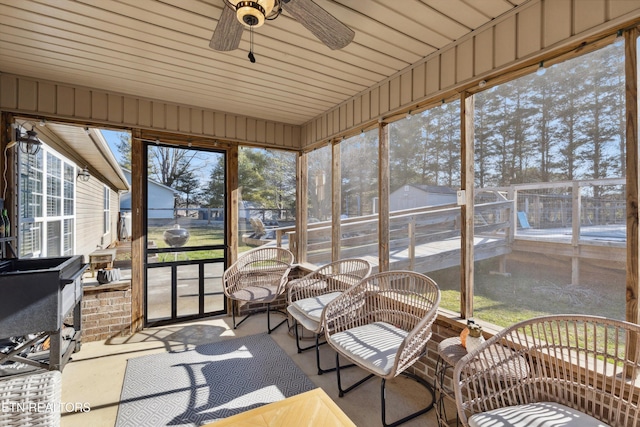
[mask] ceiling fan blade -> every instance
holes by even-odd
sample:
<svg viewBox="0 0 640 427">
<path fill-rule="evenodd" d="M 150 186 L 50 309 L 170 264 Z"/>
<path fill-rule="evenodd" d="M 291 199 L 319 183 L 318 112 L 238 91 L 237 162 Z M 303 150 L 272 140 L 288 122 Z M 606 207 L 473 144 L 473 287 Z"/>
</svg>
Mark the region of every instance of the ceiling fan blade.
<svg viewBox="0 0 640 427">
<path fill-rule="evenodd" d="M 209 45 L 212 49 L 219 51 L 229 51 L 237 49 L 239 45 L 244 27 L 236 18 L 236 13 L 229 7 L 225 4 L 223 8 L 221 16 L 215 29 Z"/>
<path fill-rule="evenodd" d="M 282 5 L 285 10 L 326 45 L 333 50 L 340 49 L 348 45 L 354 38 L 355 32 L 311 0 L 283 0 Z"/>
</svg>

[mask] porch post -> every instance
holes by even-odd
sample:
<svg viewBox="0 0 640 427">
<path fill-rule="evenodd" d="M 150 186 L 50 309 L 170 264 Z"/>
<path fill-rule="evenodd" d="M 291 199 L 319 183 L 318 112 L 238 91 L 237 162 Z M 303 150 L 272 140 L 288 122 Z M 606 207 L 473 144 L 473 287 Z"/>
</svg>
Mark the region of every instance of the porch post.
<svg viewBox="0 0 640 427">
<path fill-rule="evenodd" d="M 18 256 L 18 237 L 19 213 L 17 195 L 16 191 L 17 187 L 16 154 L 17 146 L 12 150 L 7 150 L 7 147 L 13 138 L 12 134 L 14 130 L 12 126 L 14 122 L 14 115 L 4 112 L 0 114 L 0 129 L 2 129 L 0 136 L 0 148 L 5 154 L 0 162 L 0 165 L 5 173 L 5 184 L 2 188 L 4 200 L 4 206 L 8 211 L 10 218 L 10 227 L 11 225 L 10 235 L 16 239 L 13 243 L 13 249 Z M 6 256 L 6 251 L 3 249 L 2 253 Z"/>
<path fill-rule="evenodd" d="M 333 141 L 331 145 L 332 149 L 332 220 L 331 257 L 332 261 L 336 261 L 340 259 L 341 233 L 341 153 L 341 146 L 338 142 Z"/>
<path fill-rule="evenodd" d="M 226 213 L 225 217 L 227 221 L 229 233 L 227 237 L 228 245 L 228 249 L 227 258 L 229 266 L 237 260 L 238 250 L 238 239 L 239 229 L 238 225 L 239 219 L 239 193 L 238 150 L 238 146 L 234 144 L 230 146 L 227 152 L 228 159 L 227 162 L 227 194 Z"/>
<path fill-rule="evenodd" d="M 640 316 L 638 308 L 639 283 L 638 279 L 639 265 L 639 259 L 638 255 L 640 238 L 639 237 L 639 213 L 638 209 L 640 185 L 638 146 L 638 75 L 637 40 L 640 35 L 640 30 L 636 27 L 625 32 L 626 111 L 626 201 L 627 229 L 626 295 L 626 320 L 633 323 L 640 323 Z M 628 351 L 629 356 L 637 354 L 636 350 L 637 340 L 630 340 Z"/>
<path fill-rule="evenodd" d="M 461 207 L 461 257 L 460 310 L 462 318 L 468 318 L 473 316 L 474 276 L 474 96 L 462 91 L 460 100 L 461 116 L 461 168 L 462 172 L 461 181 L 461 190 L 465 192 L 464 203 Z"/>
<path fill-rule="evenodd" d="M 389 202 L 390 188 L 389 153 L 389 133 L 388 123 L 380 122 L 378 126 L 379 134 L 379 160 L 378 181 L 379 191 L 379 221 L 378 225 L 379 233 L 379 272 L 389 271 L 389 251 L 390 247 L 389 222 L 390 206 Z"/>
<path fill-rule="evenodd" d="M 308 219 L 307 210 L 308 204 L 308 152 L 299 152 L 297 159 L 297 179 L 296 184 L 297 188 L 296 207 L 296 214 L 295 237 L 297 250 L 294 254 L 297 263 L 302 263 L 306 261 L 307 247 L 307 229 Z M 291 248 L 292 243 L 290 240 L 289 244 Z"/>
<path fill-rule="evenodd" d="M 141 331 L 144 326 L 144 261 L 146 236 L 142 235 L 145 218 L 145 204 L 146 196 L 145 192 L 146 186 L 143 181 L 146 164 L 146 157 L 141 139 L 141 133 L 139 129 L 133 129 L 132 133 L 131 156 L 131 215 L 132 219 L 131 242 L 131 255 L 132 259 L 131 270 L 131 332 Z"/>
</svg>

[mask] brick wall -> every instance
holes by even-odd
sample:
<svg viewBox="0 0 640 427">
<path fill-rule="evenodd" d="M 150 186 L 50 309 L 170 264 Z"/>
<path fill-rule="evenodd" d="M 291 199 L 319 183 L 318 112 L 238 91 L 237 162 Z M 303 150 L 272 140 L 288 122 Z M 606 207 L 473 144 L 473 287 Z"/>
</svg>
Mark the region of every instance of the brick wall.
<svg viewBox="0 0 640 427">
<path fill-rule="evenodd" d="M 445 316 L 439 315 L 433 326 L 433 333 L 431 338 L 427 344 L 427 354 L 421 358 L 411 367 L 408 370 L 426 379 L 430 382 L 433 382 L 435 378 L 435 369 L 438 356 L 438 344 L 444 339 L 452 337 L 459 336 L 464 327 L 461 321 L 453 319 L 449 319 Z M 448 370 L 445 379 L 445 387 L 451 387 L 451 378 L 452 370 Z"/>
<path fill-rule="evenodd" d="M 82 341 L 87 342 L 103 340 L 115 336 L 126 336 L 131 334 L 131 287 L 130 280 L 116 283 L 90 287 L 86 286 L 84 290 L 82 305 Z"/>
</svg>

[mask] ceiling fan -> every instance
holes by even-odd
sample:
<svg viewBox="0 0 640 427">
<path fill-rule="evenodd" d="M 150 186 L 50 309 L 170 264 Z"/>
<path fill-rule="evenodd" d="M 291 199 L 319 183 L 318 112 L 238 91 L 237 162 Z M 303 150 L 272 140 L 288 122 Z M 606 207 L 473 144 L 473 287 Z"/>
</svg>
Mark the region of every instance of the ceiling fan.
<svg viewBox="0 0 640 427">
<path fill-rule="evenodd" d="M 299 22 L 327 46 L 331 49 L 340 49 L 351 43 L 356 33 L 311 0 L 256 0 L 252 1 L 224 0 L 225 4 L 219 21 L 216 27 L 210 42 L 210 47 L 219 51 L 228 51 L 235 50 L 239 45 L 243 30 L 245 27 L 251 30 L 262 25 L 267 20 L 273 20 L 281 14 L 283 9 Z M 249 57 L 252 63 L 256 61 L 250 50 Z"/>
</svg>

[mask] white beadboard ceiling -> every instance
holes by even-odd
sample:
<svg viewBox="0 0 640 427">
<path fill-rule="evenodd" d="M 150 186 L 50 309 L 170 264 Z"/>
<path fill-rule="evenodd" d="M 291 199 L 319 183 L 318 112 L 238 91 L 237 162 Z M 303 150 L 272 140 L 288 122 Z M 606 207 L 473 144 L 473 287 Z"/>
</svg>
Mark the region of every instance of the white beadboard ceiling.
<svg viewBox="0 0 640 427">
<path fill-rule="evenodd" d="M 353 42 L 343 49 L 332 51 L 286 13 L 254 30 L 254 53 L 258 62 L 252 65 L 247 58 L 249 47 L 249 30 L 244 30 L 239 49 L 231 52 L 218 52 L 209 48 L 209 42 L 224 5 L 223 0 L 0 0 L 0 72 L 22 75 L 209 109 L 295 125 L 300 125 L 427 56 L 528 0 L 313 0 L 356 32 Z"/>
</svg>

